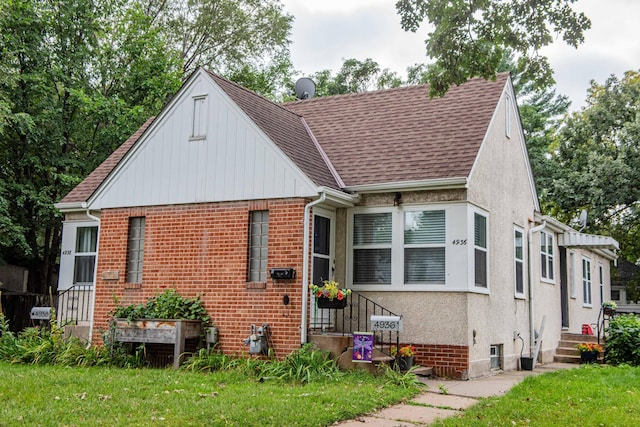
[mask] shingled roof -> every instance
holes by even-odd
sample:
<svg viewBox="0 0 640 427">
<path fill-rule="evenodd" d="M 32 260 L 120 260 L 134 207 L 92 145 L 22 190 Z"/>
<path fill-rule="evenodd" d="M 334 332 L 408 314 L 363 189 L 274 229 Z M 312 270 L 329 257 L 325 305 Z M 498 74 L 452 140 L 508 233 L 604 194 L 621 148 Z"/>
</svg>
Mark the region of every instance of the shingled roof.
<svg viewBox="0 0 640 427">
<path fill-rule="evenodd" d="M 495 82 L 477 78 L 463 85 L 451 88 L 444 97 L 429 99 L 429 85 L 420 85 L 388 90 L 318 98 L 285 104 L 284 107 L 303 116 L 318 141 L 347 187 L 352 186 L 449 178 L 468 177 L 508 78 L 508 73 L 499 74 Z"/>
<path fill-rule="evenodd" d="M 209 73 L 212 79 L 301 170 L 317 185 L 337 189 L 356 186 L 468 177 L 508 78 L 508 73 L 500 74 L 494 82 L 474 78 L 464 85 L 451 88 L 443 98 L 430 99 L 428 84 L 380 91 L 317 98 L 278 105 L 222 77 Z M 154 118 L 150 118 L 126 141 L 83 181 L 61 200 L 59 204 L 73 204 L 87 201 L 153 122 Z"/>
</svg>

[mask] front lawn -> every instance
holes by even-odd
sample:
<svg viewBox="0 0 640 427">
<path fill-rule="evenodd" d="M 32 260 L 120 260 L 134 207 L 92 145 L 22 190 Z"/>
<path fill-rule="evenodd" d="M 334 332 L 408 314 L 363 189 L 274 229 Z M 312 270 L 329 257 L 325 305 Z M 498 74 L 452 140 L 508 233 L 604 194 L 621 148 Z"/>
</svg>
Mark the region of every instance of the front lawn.
<svg viewBox="0 0 640 427">
<path fill-rule="evenodd" d="M 0 425 L 83 426 L 204 426 L 314 426 L 329 425 L 338 420 L 351 418 L 400 401 L 417 393 L 418 388 L 393 385 L 385 376 L 375 377 L 361 373 L 348 373 L 333 381 L 323 381 L 301 384 L 248 376 L 240 370 L 229 370 L 207 373 L 176 371 L 165 369 L 126 369 L 102 367 L 83 368 L 40 365 L 16 365 L 0 362 Z"/>
<path fill-rule="evenodd" d="M 450 418 L 434 424 L 439 427 L 490 426 L 578 426 L 582 427 L 597 426 L 640 426 L 640 369 L 626 366 L 614 367 L 601 367 L 597 365 L 558 371 L 538 376 L 530 376 L 502 397 L 484 400 L 463 413 L 460 417 Z"/>
</svg>

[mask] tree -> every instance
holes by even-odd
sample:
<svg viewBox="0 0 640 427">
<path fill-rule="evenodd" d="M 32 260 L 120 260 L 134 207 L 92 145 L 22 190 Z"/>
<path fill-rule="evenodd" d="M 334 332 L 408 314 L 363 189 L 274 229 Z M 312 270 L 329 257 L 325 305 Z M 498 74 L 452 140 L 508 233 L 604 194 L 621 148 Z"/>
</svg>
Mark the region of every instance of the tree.
<svg viewBox="0 0 640 427">
<path fill-rule="evenodd" d="M 577 0 L 397 0 L 396 7 L 401 17 L 401 27 L 408 31 L 416 32 L 425 19 L 434 27 L 426 41 L 427 55 L 436 60 L 428 70 L 428 79 L 431 85 L 431 96 L 444 94 L 452 84 L 462 84 L 472 77 L 494 78 L 504 53 L 510 49 L 517 54 L 517 71 L 524 79 L 535 83 L 536 88 L 550 87 L 554 81 L 547 58 L 540 53 L 540 49 L 552 43 L 554 39 L 553 32 L 571 46 L 576 47 L 584 41 L 584 31 L 590 28 L 591 23 L 584 14 L 575 12 L 571 5 Z"/>
<path fill-rule="evenodd" d="M 363 92 L 376 89 L 384 89 L 401 86 L 403 81 L 396 73 L 386 69 L 381 70 L 379 64 L 370 58 L 363 61 L 351 58 L 344 60 L 342 67 L 334 77 L 330 70 L 323 70 L 312 75 L 312 78 L 316 84 L 316 96 L 323 96 Z"/>
</svg>

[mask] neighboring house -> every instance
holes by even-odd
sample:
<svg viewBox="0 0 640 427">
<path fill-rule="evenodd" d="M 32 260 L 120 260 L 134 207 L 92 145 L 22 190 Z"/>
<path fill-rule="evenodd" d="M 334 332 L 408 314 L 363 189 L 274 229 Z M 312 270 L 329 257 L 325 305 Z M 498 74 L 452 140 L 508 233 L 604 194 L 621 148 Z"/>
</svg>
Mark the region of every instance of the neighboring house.
<svg viewBox="0 0 640 427">
<path fill-rule="evenodd" d="M 403 317 L 400 341 L 417 346 L 416 363 L 434 367 L 437 374 L 469 378 L 488 374 L 492 368 L 517 369 L 523 338 L 526 356 L 539 344 L 542 362 L 551 361 L 562 330 L 580 333 L 582 324 L 596 322 L 601 298 L 609 299 L 609 265 L 618 243 L 611 238 L 582 234 L 540 213 L 511 79 L 501 73 L 494 82 L 477 79 L 450 89 L 444 98 L 429 99 L 428 85 L 313 99 L 278 105 L 203 69 L 198 68 L 156 118 L 150 120 L 56 206 L 65 214 L 59 288 L 65 290 L 80 284 L 92 295 L 91 331 L 98 341 L 116 297 L 120 303 L 142 302 L 162 288 L 174 287 L 185 296 L 200 295 L 219 330 L 219 348 L 226 352 L 242 352 L 252 324 L 269 324 L 275 356 L 282 357 L 307 342 L 319 319 L 307 284 L 330 278 Z M 295 280 L 271 280 L 271 268 L 295 268 Z"/>
<path fill-rule="evenodd" d="M 640 301 L 634 301 L 632 295 L 628 290 L 627 285 L 633 286 L 633 284 L 637 283 L 640 272 L 639 266 L 625 259 L 619 259 L 613 271 L 611 285 L 611 298 L 618 306 L 617 313 L 635 313 L 640 314 Z"/>
</svg>

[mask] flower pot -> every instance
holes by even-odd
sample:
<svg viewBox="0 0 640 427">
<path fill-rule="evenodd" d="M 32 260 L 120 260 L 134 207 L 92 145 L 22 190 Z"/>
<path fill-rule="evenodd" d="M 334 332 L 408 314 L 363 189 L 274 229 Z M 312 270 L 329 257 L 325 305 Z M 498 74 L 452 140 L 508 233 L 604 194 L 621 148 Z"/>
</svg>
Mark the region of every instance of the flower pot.
<svg viewBox="0 0 640 427">
<path fill-rule="evenodd" d="M 414 356 L 401 356 L 396 358 L 396 363 L 400 371 L 407 371 L 413 367 L 414 361 Z"/>
<path fill-rule="evenodd" d="M 581 361 L 582 364 L 594 363 L 598 361 L 597 360 L 599 356 L 599 352 L 595 351 L 591 351 L 593 352 L 582 352 L 580 353 Z"/>
<path fill-rule="evenodd" d="M 608 307 L 604 307 L 603 310 L 604 314 L 608 316 L 612 316 L 615 315 L 615 309 L 613 308 Z"/>
<path fill-rule="evenodd" d="M 342 309 L 346 307 L 347 303 L 346 297 L 341 300 L 337 299 L 337 298 L 332 300 L 328 298 L 324 297 L 319 297 L 316 299 L 317 303 L 317 307 L 319 308 L 338 309 Z"/>
<path fill-rule="evenodd" d="M 520 361 L 521 370 L 532 371 L 534 363 L 533 362 L 533 357 L 522 357 L 521 356 Z"/>
</svg>

